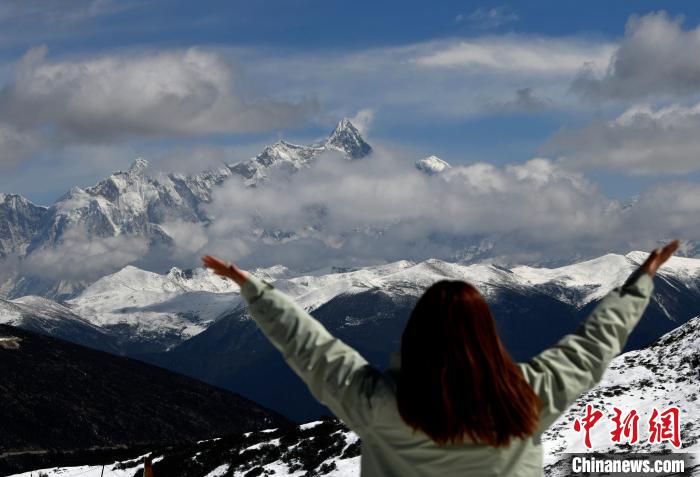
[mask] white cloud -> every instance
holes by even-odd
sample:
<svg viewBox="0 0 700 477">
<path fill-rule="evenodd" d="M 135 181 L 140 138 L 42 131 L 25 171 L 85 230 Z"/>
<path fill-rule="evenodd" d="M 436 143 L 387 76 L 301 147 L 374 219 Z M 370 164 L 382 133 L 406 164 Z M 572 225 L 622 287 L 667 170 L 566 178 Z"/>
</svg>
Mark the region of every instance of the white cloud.
<svg viewBox="0 0 700 477">
<path fill-rule="evenodd" d="M 452 41 L 434 45 L 433 49 L 420 54 L 411 61 L 421 66 L 436 68 L 475 68 L 500 72 L 512 72 L 518 75 L 530 73 L 553 75 L 570 75 L 578 71 L 587 64 L 599 69 L 608 63 L 615 47 L 611 44 L 590 42 L 576 39 L 524 37 L 512 35 L 480 38 L 468 41 Z"/>
<path fill-rule="evenodd" d="M 199 223 L 187 222 L 179 220 L 159 224 L 168 236 L 172 238 L 174 243 L 173 259 L 178 260 L 183 258 L 187 258 L 200 253 L 208 243 L 208 237 L 202 224 Z"/>
<path fill-rule="evenodd" d="M 26 259 L 20 262 L 20 271 L 22 275 L 35 276 L 47 279 L 90 281 L 112 272 L 145 256 L 148 249 L 148 244 L 143 238 L 128 236 L 104 237 L 95 237 L 91 239 L 86 239 L 87 234 L 79 226 L 71 229 L 62 236 L 61 241 L 57 246 L 33 251 Z"/>
<path fill-rule="evenodd" d="M 489 237 L 498 237 L 497 254 L 513 258 L 546 251 L 547 256 L 570 256 L 570 242 L 590 237 L 588 248 L 600 243 L 594 234 L 603 227 L 602 218 L 609 204 L 583 176 L 568 172 L 547 159 L 533 159 L 524 163 L 498 167 L 484 163 L 453 167 L 441 175 L 431 177 L 419 172 L 405 162 L 378 153 L 366 160 L 350 162 L 324 156 L 312 169 L 295 175 L 288 181 L 277 182 L 272 186 L 247 187 L 233 180 L 216 193 L 207 210 L 216 220 L 208 230 L 209 240 L 207 246 L 233 259 L 260 266 L 282 263 L 293 268 L 309 269 L 332 265 L 366 264 L 399 259 L 422 259 L 430 257 L 457 259 L 476 241 Z"/>
<path fill-rule="evenodd" d="M 418 43 L 397 47 L 372 48 L 358 51 L 301 53 L 287 52 L 282 56 L 266 50 L 239 50 L 233 53 L 238 63 L 248 65 L 247 80 L 268 91 L 283 91 L 292 97 L 300 97 L 313 91 L 326 111 L 339 111 L 348 116 L 369 105 L 382 120 L 398 124 L 473 117 L 493 113 L 493 105 L 513 101 L 513 91 L 535 88 L 539 98 L 549 98 L 548 108 L 567 111 L 590 107 L 570 92 L 571 80 L 587 62 L 601 68 L 608 64 L 616 45 L 606 42 L 564 37 L 539 37 L 510 34 L 498 36 L 480 36 L 469 40 L 451 39 Z"/>
<path fill-rule="evenodd" d="M 22 160 L 38 149 L 39 145 L 39 139 L 32 134 L 28 132 L 19 131 L 13 128 L 0 124 L 0 171 L 16 166 Z"/>
<path fill-rule="evenodd" d="M 629 175 L 656 174 L 681 174 L 700 170 L 698 155 L 700 148 L 700 136 L 697 132 L 700 128 L 700 103 L 690 106 L 672 105 L 655 109 L 648 105 L 639 105 L 630 108 L 616 118 L 610 121 L 597 120 L 579 129 L 562 130 L 553 136 L 543 148 L 544 152 L 562 155 L 569 165 L 579 168 L 604 168 L 617 169 Z"/>
<path fill-rule="evenodd" d="M 355 115 L 350 118 L 351 122 L 357 127 L 361 134 L 366 135 L 369 131 L 371 125 L 374 119 L 374 111 L 369 108 L 365 108 L 358 111 Z"/>
<path fill-rule="evenodd" d="M 428 176 L 417 171 L 404 162 L 379 153 L 373 157 L 351 163 L 325 156 L 312 169 L 295 175 L 288 181 L 250 189 L 233 180 L 217 192 L 207 209 L 217 220 L 207 229 L 208 241 L 198 253 L 213 252 L 248 266 L 284 265 L 297 270 L 309 270 L 332 266 L 359 266 L 401 259 L 420 260 L 432 257 L 454 260 L 470 256 L 475 247 L 487 245 L 485 256 L 504 264 L 530 263 L 544 261 L 561 262 L 594 257 L 610 252 L 626 253 L 631 250 L 649 250 L 668 238 L 691 238 L 700 235 L 700 185 L 684 182 L 657 185 L 643 192 L 632 206 L 624 206 L 604 195 L 582 175 L 562 167 L 560 163 L 542 158 L 500 167 L 485 163 L 456 166 L 437 176 Z"/>
<path fill-rule="evenodd" d="M 14 79 L 0 91 L 0 110 L 3 120 L 20 128 L 53 129 L 67 141 L 105 141 L 127 136 L 161 136 L 251 132 L 294 126 L 316 112 L 317 104 L 311 100 L 291 102 L 262 97 L 249 97 L 236 86 L 236 70 L 222 54 L 212 50 L 193 48 L 182 50 L 139 54 L 107 55 L 79 60 L 49 61 L 46 47 L 38 47 L 28 51 L 16 67 Z"/>
<path fill-rule="evenodd" d="M 700 57 L 697 53 L 700 48 L 700 27 L 684 30 L 682 25 L 683 17 L 672 18 L 665 12 L 661 11 L 643 16 L 632 15 L 627 23 L 624 38 L 615 51 L 610 63 L 604 72 L 585 70 L 574 81 L 572 89 L 584 97 L 599 100 L 617 99 L 621 100 L 696 95 L 700 86 Z"/>
</svg>

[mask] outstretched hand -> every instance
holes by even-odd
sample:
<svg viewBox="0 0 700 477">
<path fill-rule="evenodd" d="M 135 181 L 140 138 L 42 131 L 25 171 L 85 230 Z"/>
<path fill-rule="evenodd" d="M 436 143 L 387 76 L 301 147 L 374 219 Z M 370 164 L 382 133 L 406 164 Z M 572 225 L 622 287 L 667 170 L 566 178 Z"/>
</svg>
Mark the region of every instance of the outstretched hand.
<svg viewBox="0 0 700 477">
<path fill-rule="evenodd" d="M 660 249 L 654 249 L 650 254 L 646 261 L 640 266 L 640 270 L 647 273 L 653 278 L 660 266 L 668 260 L 678 248 L 680 244 L 680 240 L 674 240 Z"/>
<path fill-rule="evenodd" d="M 205 267 L 211 269 L 216 274 L 228 278 L 232 280 L 241 286 L 246 282 L 248 273 L 240 269 L 233 264 L 223 261 L 215 257 L 206 254 L 202 259 Z"/>
</svg>

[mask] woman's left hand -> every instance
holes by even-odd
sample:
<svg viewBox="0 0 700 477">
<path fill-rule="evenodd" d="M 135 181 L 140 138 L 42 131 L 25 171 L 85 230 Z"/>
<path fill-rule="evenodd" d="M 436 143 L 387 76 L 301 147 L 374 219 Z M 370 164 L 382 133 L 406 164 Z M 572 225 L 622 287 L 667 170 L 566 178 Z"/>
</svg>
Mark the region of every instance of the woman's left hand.
<svg viewBox="0 0 700 477">
<path fill-rule="evenodd" d="M 216 274 L 224 277 L 229 278 L 241 286 L 246 282 L 248 273 L 240 269 L 233 264 L 221 260 L 212 256 L 207 255 L 201 258 L 205 266 L 205 267 L 211 269 Z"/>
</svg>

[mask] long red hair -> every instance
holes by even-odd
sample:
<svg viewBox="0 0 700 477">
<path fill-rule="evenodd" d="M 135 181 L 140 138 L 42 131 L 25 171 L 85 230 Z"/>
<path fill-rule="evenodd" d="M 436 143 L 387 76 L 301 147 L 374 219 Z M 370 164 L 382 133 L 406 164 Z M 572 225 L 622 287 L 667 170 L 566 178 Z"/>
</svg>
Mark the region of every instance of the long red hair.
<svg viewBox="0 0 700 477">
<path fill-rule="evenodd" d="M 497 447 L 507 446 L 512 438 L 523 438 L 533 433 L 537 427 L 540 401 L 504 347 L 498 335 L 495 322 L 487 303 L 475 287 L 465 282 L 443 280 L 432 285 L 418 301 L 402 335 L 401 350 L 401 368 L 397 384 L 397 403 L 400 414 L 405 422 L 413 428 L 424 432 L 437 443 L 458 443 L 467 439 Z"/>
</svg>

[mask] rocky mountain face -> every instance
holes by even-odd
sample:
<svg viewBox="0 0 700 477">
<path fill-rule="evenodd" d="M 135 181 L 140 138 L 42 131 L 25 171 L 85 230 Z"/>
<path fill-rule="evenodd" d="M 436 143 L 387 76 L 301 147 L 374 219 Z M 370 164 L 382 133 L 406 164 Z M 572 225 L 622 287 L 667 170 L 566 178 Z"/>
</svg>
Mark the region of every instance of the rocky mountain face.
<svg viewBox="0 0 700 477">
<path fill-rule="evenodd" d="M 347 118 L 340 121 L 334 130 L 325 141 L 306 145 L 298 145 L 282 140 L 266 147 L 260 154 L 249 160 L 230 165 L 229 167 L 232 172 L 243 177 L 248 185 L 255 185 L 279 176 L 283 177 L 309 167 L 322 155 L 328 153 L 339 153 L 349 160 L 361 159 L 369 155 L 372 151 L 371 146 L 365 142 L 358 129 Z"/>
<path fill-rule="evenodd" d="M 24 255 L 31 240 L 38 232 L 40 224 L 47 212 L 47 208 L 35 205 L 22 196 L 14 194 L 0 194 L 0 259 L 4 259 L 10 254 Z"/>
<path fill-rule="evenodd" d="M 700 451 L 700 426 L 698 422 L 700 384 L 700 318 L 694 318 L 645 348 L 623 354 L 615 359 L 599 384 L 575 402 L 543 436 L 545 477 L 570 476 L 563 453 L 576 452 L 633 452 L 638 453 L 671 451 L 691 454 Z M 360 454 L 362 443 L 356 435 L 335 419 L 325 419 L 296 426 L 287 426 L 227 436 L 175 447 L 153 447 L 132 452 L 132 457 L 150 453 L 154 459 L 154 474 L 176 477 L 186 477 L 238 475 L 273 475 L 277 476 L 322 475 L 330 477 L 351 477 L 360 475 Z M 674 449 L 669 442 L 649 443 L 645 425 L 640 426 L 640 441 L 634 444 L 610 442 L 611 422 L 601 422 L 593 428 L 591 437 L 594 447 L 588 451 L 584 444 L 584 436 L 573 429 L 574 420 L 583 416 L 587 403 L 611 412 L 614 407 L 623 408 L 626 412 L 633 409 L 646 418 L 655 406 L 662 410 L 672 405 L 681 409 L 681 448 Z M 132 458 L 118 462 L 107 458 L 94 462 L 107 464 L 103 470 L 101 464 L 42 469 L 47 477 L 105 472 L 104 477 L 141 476 L 143 458 Z M 700 475 L 697 459 L 687 471 L 686 475 Z M 31 477 L 28 472 L 11 477 Z"/>
<path fill-rule="evenodd" d="M 153 173 L 145 159 L 136 159 L 127 171 L 117 171 L 93 186 L 83 189 L 76 186 L 49 207 L 38 207 L 19 195 L 0 195 L 0 261 L 13 253 L 26 260 L 27 264 L 53 263 L 52 254 L 65 254 L 65 247 L 79 240 L 85 243 L 92 241 L 107 251 L 126 240 L 134 240 L 134 246 L 142 246 L 149 250 L 173 247 L 173 238 L 168 231 L 168 224 L 179 221 L 207 225 L 211 222 L 202 205 L 210 202 L 213 190 L 232 177 L 239 177 L 251 186 L 277 175 L 287 175 L 308 167 L 324 153 L 340 153 L 350 161 L 368 156 L 372 149 L 349 120 L 343 119 L 325 141 L 305 146 L 281 141 L 265 148 L 260 154 L 250 160 L 234 163 L 193 175 Z M 78 277 L 44 278 L 41 274 L 31 275 L 21 271 L 9 278 L 0 273 L 0 297 L 13 298 L 30 294 L 59 299 L 66 299 L 74 296 L 99 276 L 83 278 Z M 9 263 L 0 264 L 6 268 L 10 267 Z"/>
<path fill-rule="evenodd" d="M 0 325 L 0 402 L 0 424 L 0 475 L 6 475 L 12 471 L 50 460 L 53 453 L 68 455 L 74 452 L 121 449 L 133 446 L 195 441 L 214 435 L 222 435 L 289 424 L 285 418 L 240 396 L 138 361 L 101 352 L 10 326 Z"/>
</svg>

